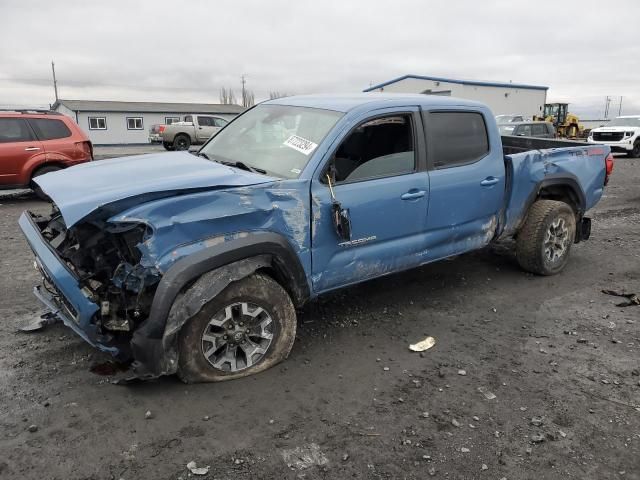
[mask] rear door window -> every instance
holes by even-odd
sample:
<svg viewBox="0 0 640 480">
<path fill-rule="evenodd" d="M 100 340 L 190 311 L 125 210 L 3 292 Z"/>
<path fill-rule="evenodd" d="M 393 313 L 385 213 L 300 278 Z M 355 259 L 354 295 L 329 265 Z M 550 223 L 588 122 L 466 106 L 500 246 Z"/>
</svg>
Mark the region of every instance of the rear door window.
<svg viewBox="0 0 640 480">
<path fill-rule="evenodd" d="M 70 137 L 73 133 L 71 131 L 62 120 L 54 119 L 32 119 L 27 119 L 40 141 L 44 141 Z"/>
<path fill-rule="evenodd" d="M 438 169 L 458 166 L 475 162 L 486 156 L 489 151 L 489 144 L 486 126 L 483 115 L 476 112 L 432 112 L 428 114 L 428 121 L 426 122 L 427 136 L 431 144 L 430 154 L 433 159 L 434 167 Z"/>
<path fill-rule="evenodd" d="M 215 126 L 213 117 L 203 116 L 198 116 L 197 118 L 199 127 L 200 126 L 206 126 L 211 127 Z"/>
<path fill-rule="evenodd" d="M 34 137 L 28 125 L 24 119 L 18 118 L 0 118 L 0 143 L 26 142 L 33 141 Z"/>
</svg>

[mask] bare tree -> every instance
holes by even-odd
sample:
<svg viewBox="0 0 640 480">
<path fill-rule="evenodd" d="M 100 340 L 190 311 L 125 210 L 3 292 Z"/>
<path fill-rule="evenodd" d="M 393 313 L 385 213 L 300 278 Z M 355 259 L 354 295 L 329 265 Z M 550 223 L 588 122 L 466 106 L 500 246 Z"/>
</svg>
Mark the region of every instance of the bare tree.
<svg viewBox="0 0 640 480">
<path fill-rule="evenodd" d="M 254 94 L 252 91 L 244 89 L 243 92 L 242 106 L 246 108 L 252 107 L 255 103 Z"/>
<path fill-rule="evenodd" d="M 285 92 L 275 91 L 271 91 L 269 94 L 269 98 L 271 99 L 275 99 L 289 96 L 289 94 Z"/>
<path fill-rule="evenodd" d="M 237 104 L 237 99 L 236 101 L 235 95 L 232 89 L 223 87 L 220 90 L 220 103 L 223 104 Z"/>
</svg>

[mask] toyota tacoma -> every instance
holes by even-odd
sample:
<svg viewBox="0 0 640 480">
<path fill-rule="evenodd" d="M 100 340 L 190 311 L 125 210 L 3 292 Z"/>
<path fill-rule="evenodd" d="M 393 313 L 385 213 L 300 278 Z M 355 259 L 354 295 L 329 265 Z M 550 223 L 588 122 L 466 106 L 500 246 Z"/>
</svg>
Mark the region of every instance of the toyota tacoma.
<svg viewBox="0 0 640 480">
<path fill-rule="evenodd" d="M 41 216 L 25 211 L 19 221 L 43 280 L 34 292 L 50 311 L 89 343 L 119 358 L 132 360 L 135 374 L 146 378 L 176 373 L 186 382 L 218 381 L 237 378 L 265 370 L 288 357 L 296 335 L 296 307 L 326 292 L 478 249 L 503 239 L 515 239 L 517 260 L 524 270 L 541 275 L 559 274 L 566 265 L 573 245 L 589 237 L 591 223 L 586 214 L 600 199 L 614 164 L 608 146 L 524 137 L 501 137 L 490 109 L 479 103 L 446 97 L 373 93 L 347 96 L 297 96 L 263 102 L 240 115 L 204 145 L 196 155 L 185 152 L 151 154 L 82 165 L 37 177 L 36 181 L 53 202 L 51 215 Z"/>
</svg>

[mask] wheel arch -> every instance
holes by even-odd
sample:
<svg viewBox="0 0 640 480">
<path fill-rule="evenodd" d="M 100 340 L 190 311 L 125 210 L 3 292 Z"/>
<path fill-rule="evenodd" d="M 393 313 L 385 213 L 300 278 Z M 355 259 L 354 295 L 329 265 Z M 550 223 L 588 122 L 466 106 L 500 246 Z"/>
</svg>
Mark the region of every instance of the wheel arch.
<svg viewBox="0 0 640 480">
<path fill-rule="evenodd" d="M 50 167 L 56 167 L 60 169 L 63 169 L 67 167 L 63 162 L 55 160 L 47 161 L 46 162 L 40 163 L 32 167 L 29 173 L 29 185 L 35 177 L 37 172 L 45 168 Z"/>
<path fill-rule="evenodd" d="M 196 298 L 187 299 L 191 315 L 197 313 L 194 309 L 212 299 L 229 284 L 259 271 L 268 275 L 282 285 L 296 306 L 302 305 L 310 296 L 310 288 L 302 264 L 286 238 L 279 234 L 271 232 L 255 232 L 239 238 L 206 248 L 179 260 L 164 274 L 155 292 L 149 316 L 134 333 L 131 342 L 131 347 L 134 357 L 137 362 L 136 371 L 160 375 L 175 373 L 175 366 L 171 361 L 175 353 L 175 337 L 188 318 L 171 318 L 173 304 L 188 287 L 197 286 Z M 204 283 L 198 280 L 210 275 Z"/>
<path fill-rule="evenodd" d="M 563 174 L 559 176 L 549 176 L 540 182 L 537 189 L 537 194 L 534 200 L 545 199 L 561 201 L 570 205 L 579 219 L 584 213 L 586 209 L 586 197 L 577 179 L 573 176 L 567 176 L 567 174 Z"/>
</svg>

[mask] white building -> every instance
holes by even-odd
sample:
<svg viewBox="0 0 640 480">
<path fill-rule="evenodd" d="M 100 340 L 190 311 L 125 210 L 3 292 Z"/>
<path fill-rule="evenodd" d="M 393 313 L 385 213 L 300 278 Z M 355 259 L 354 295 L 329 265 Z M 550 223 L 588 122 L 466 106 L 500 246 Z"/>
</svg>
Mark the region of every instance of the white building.
<svg viewBox="0 0 640 480">
<path fill-rule="evenodd" d="M 457 97 L 481 102 L 487 104 L 495 115 L 504 114 L 519 114 L 527 116 L 541 115 L 544 109 L 548 87 L 522 84 L 461 80 L 427 76 L 413 75 L 404 75 L 404 76 L 378 84 L 364 90 L 365 92 L 382 91 L 386 92 L 417 93 Z"/>
<path fill-rule="evenodd" d="M 60 99 L 53 105 L 51 109 L 70 116 L 84 130 L 95 145 L 145 144 L 149 142 L 149 128 L 155 124 L 168 124 L 178 121 L 187 114 L 208 114 L 230 119 L 242 112 L 244 108 L 237 105 L 181 103 L 135 102 L 79 100 L 66 100 Z"/>
</svg>

